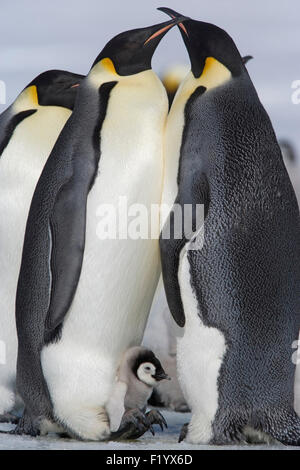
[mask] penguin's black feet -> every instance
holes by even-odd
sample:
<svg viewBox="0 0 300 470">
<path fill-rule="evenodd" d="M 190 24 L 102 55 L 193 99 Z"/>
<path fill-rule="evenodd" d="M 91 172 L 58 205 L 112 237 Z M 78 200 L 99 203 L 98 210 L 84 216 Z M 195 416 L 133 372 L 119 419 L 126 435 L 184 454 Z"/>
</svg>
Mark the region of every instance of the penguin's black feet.
<svg viewBox="0 0 300 470">
<path fill-rule="evenodd" d="M 38 427 L 32 422 L 32 420 L 25 410 L 22 416 L 19 420 L 15 429 L 11 431 L 10 430 L 10 434 L 17 435 L 24 435 L 22 434 L 29 435 L 35 437 L 39 435 L 40 431 Z"/>
<path fill-rule="evenodd" d="M 115 432 L 111 433 L 110 438 L 114 440 L 119 439 L 123 440 L 126 439 L 136 439 L 140 437 L 144 434 L 149 430 L 154 436 L 154 430 L 150 422 L 148 421 L 147 416 L 138 409 L 133 409 L 124 413 L 119 429 Z"/>
<path fill-rule="evenodd" d="M 165 428 L 168 428 L 167 422 L 166 421 L 162 414 L 157 410 L 152 410 L 146 414 L 146 417 L 150 425 L 157 424 L 158 424 L 163 432 L 165 426 Z"/>
<path fill-rule="evenodd" d="M 0 415 L 0 423 L 7 423 L 16 424 L 18 423 L 20 418 L 10 413 L 7 413 Z"/>
<path fill-rule="evenodd" d="M 182 427 L 179 437 L 178 441 L 179 443 L 186 439 L 188 431 L 188 427 L 189 423 L 185 423 Z"/>
</svg>

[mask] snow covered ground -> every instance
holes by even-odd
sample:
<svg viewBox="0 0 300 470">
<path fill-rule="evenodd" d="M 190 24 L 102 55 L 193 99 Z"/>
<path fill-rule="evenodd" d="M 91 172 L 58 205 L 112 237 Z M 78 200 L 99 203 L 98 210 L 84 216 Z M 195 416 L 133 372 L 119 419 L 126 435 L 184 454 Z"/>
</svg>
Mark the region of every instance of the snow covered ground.
<svg viewBox="0 0 300 470">
<path fill-rule="evenodd" d="M 294 449 L 300 450 L 300 448 L 288 447 L 281 445 L 271 445 L 267 446 L 255 445 L 247 446 L 245 445 L 224 447 L 216 446 L 190 445 L 183 442 L 178 444 L 178 438 L 182 425 L 190 420 L 190 415 L 185 413 L 178 413 L 167 411 L 162 411 L 168 423 L 168 429 L 162 432 L 156 427 L 157 432 L 154 437 L 148 432 L 138 440 L 125 443 L 121 442 L 110 442 L 106 443 L 88 442 L 82 442 L 64 438 L 60 438 L 56 435 L 34 438 L 23 436 L 15 436 L 8 434 L 0 434 L 0 450 L 20 450 L 24 449 L 49 450 L 145 450 L 185 450 L 189 449 L 196 450 L 196 449 L 207 450 L 235 449 L 252 450 L 264 449 L 268 450 L 281 449 L 291 450 Z M 6 431 L 13 429 L 14 425 L 9 425 L 1 424 L 0 431 Z"/>
</svg>

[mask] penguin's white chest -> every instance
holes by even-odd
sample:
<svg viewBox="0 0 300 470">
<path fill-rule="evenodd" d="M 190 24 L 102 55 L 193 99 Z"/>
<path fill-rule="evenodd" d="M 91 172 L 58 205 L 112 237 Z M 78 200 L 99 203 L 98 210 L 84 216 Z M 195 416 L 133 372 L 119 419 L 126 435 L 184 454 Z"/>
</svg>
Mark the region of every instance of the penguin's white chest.
<svg viewBox="0 0 300 470">
<path fill-rule="evenodd" d="M 44 348 L 42 355 L 43 369 L 57 413 L 62 412 L 65 392 L 64 387 L 70 380 L 73 397 L 78 391 L 78 398 L 96 406 L 107 401 L 114 376 L 116 366 L 121 354 L 129 347 L 141 342 L 147 318 L 160 271 L 158 239 L 120 239 L 111 234 L 104 240 L 99 238 L 99 225 L 105 212 L 119 227 L 118 208 L 121 198 L 126 198 L 130 219 L 134 219 L 139 210 L 143 212 L 143 220 L 150 225 L 151 204 L 160 204 L 163 172 L 163 133 L 167 109 L 167 99 L 164 89 L 156 77 L 149 87 L 131 84 L 115 87 L 111 93 L 105 119 L 100 133 L 101 153 L 97 177 L 87 199 L 86 242 L 80 279 L 72 305 L 65 320 L 60 341 Z M 153 229 L 159 236 L 159 220 Z M 57 367 L 57 363 L 64 372 L 64 381 Z M 89 387 L 84 386 L 87 380 Z"/>
<path fill-rule="evenodd" d="M 183 337 L 177 339 L 177 359 L 179 379 L 185 397 L 193 413 L 187 438 L 189 442 L 207 444 L 213 436 L 212 426 L 218 407 L 218 379 L 220 370 L 226 350 L 225 338 L 222 332 L 215 328 L 204 325 L 200 317 L 201 311 L 192 288 L 190 269 L 186 248 L 182 252 L 178 275 L 181 296 L 186 320 Z"/>
<path fill-rule="evenodd" d="M 101 153 L 97 178 L 88 198 L 87 209 L 86 242 L 81 278 L 71 311 L 65 327 L 69 324 L 74 326 L 77 321 L 81 326 L 78 331 L 82 338 L 82 310 L 86 308 L 88 302 L 89 308 L 85 315 L 85 326 L 88 316 L 93 324 L 96 320 L 101 330 L 101 338 L 107 338 L 110 351 L 114 348 L 120 352 L 131 344 L 138 344 L 142 336 L 159 270 L 158 239 L 131 239 L 133 234 L 130 229 L 136 216 L 142 215 L 140 220 L 148 225 L 150 231 L 151 204 L 160 204 L 163 168 L 162 147 L 163 112 L 154 108 L 150 100 L 145 100 L 144 93 L 140 102 L 138 92 L 133 90 L 119 90 L 116 86 L 116 91 L 112 93 L 101 133 Z M 125 200 L 127 207 L 127 238 L 119 240 L 120 218 L 124 216 Z M 108 238 L 102 239 L 103 215 L 109 221 Z M 87 331 L 89 336 L 88 343 L 94 336 L 94 328 Z M 157 219 L 154 229 L 158 238 L 159 228 Z M 99 337 L 97 333 L 94 339 L 97 347 Z M 117 231 L 111 230 L 116 223 Z"/>
<path fill-rule="evenodd" d="M 25 228 L 31 201 L 36 184 L 47 158 L 50 153 L 58 135 L 70 114 L 67 109 L 54 107 L 40 107 L 37 112 L 20 123 L 15 130 L 7 146 L 0 157 L 0 269 L 1 276 L 0 293 L 1 314 L 0 319 L 0 340 L 5 341 L 7 357 L 5 366 L 1 366 L 0 371 L 1 375 L 9 376 L 9 379 L 14 380 L 17 349 L 17 342 L 15 322 L 15 296 L 21 260 Z"/>
</svg>

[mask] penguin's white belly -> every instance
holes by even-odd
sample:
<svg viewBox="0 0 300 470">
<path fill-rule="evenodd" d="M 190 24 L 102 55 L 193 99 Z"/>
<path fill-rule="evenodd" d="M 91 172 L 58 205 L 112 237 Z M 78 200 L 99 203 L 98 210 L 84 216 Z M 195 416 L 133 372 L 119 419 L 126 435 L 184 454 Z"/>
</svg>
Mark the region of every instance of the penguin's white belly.
<svg viewBox="0 0 300 470">
<path fill-rule="evenodd" d="M 201 443 L 205 444 L 209 442 L 213 436 L 212 424 L 218 408 L 218 384 L 217 384 L 219 373 L 226 349 L 225 340 L 224 335 L 218 329 L 205 326 L 202 322 L 198 314 L 199 310 L 197 301 L 191 286 L 190 272 L 190 268 L 185 247 L 182 255 L 178 274 L 180 289 L 186 320 L 183 337 L 177 339 L 177 357 L 179 380 L 186 399 L 192 411 L 192 416 L 188 431 L 187 440 L 191 443 Z"/>
<path fill-rule="evenodd" d="M 73 427 L 77 425 L 71 415 L 86 407 L 96 410 L 105 405 L 109 398 L 120 356 L 130 346 L 140 344 L 160 272 L 158 237 L 159 233 L 159 220 L 154 228 L 158 239 L 133 240 L 129 239 L 112 239 L 100 240 L 98 236 L 100 220 L 99 211 L 103 204 L 108 204 L 117 209 L 120 197 L 127 197 L 128 207 L 135 203 L 143 205 L 147 210 L 149 220 L 151 204 L 160 204 L 163 166 L 162 153 L 162 133 L 167 105 L 165 94 L 159 95 L 159 110 L 143 103 L 138 107 L 136 101 L 139 90 L 132 87 L 125 98 L 117 90 L 112 92 L 107 113 L 101 132 L 101 154 L 97 178 L 88 196 L 85 251 L 80 279 L 72 305 L 63 324 L 62 335 L 59 341 L 44 348 L 42 352 L 42 364 L 56 416 Z M 126 99 L 131 99 L 132 103 L 127 103 Z M 127 116 L 131 108 L 132 114 Z M 164 93 L 159 87 L 159 93 Z"/>
<path fill-rule="evenodd" d="M 0 363 L 0 414 L 10 407 L 8 401 L 13 407 L 15 376 L 16 372 L 17 338 L 15 322 L 15 298 L 22 253 L 24 235 L 29 208 L 35 187 L 46 160 L 49 155 L 58 135 L 71 112 L 63 108 L 52 107 L 40 108 L 37 112 L 20 123 L 16 129 L 9 143 L 0 157 L 0 270 L 1 274 L 0 289 L 0 303 L 1 307 L 0 324 L 0 339 L 2 347 L 5 351 L 5 364 Z M 10 399 L 4 397 L 9 395 Z M 5 388 L 7 393 L 3 393 Z"/>
</svg>

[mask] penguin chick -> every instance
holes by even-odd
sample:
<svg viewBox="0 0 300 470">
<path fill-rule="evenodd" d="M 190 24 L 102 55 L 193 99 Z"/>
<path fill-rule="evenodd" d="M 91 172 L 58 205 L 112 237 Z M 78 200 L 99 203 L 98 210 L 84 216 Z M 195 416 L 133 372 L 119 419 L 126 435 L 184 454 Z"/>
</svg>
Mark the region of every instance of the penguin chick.
<svg viewBox="0 0 300 470">
<path fill-rule="evenodd" d="M 153 424 L 159 424 L 162 430 L 164 426 L 167 427 L 167 423 L 161 414 L 156 410 L 152 410 L 145 414 L 148 400 L 153 392 L 153 388 L 162 380 L 166 379 L 170 380 L 158 359 L 151 350 L 141 347 L 132 347 L 126 351 L 121 360 L 118 370 L 116 380 L 110 400 L 106 408 L 110 419 L 111 438 L 120 438 L 124 439 L 140 437 L 149 429 L 154 436 Z"/>
</svg>

